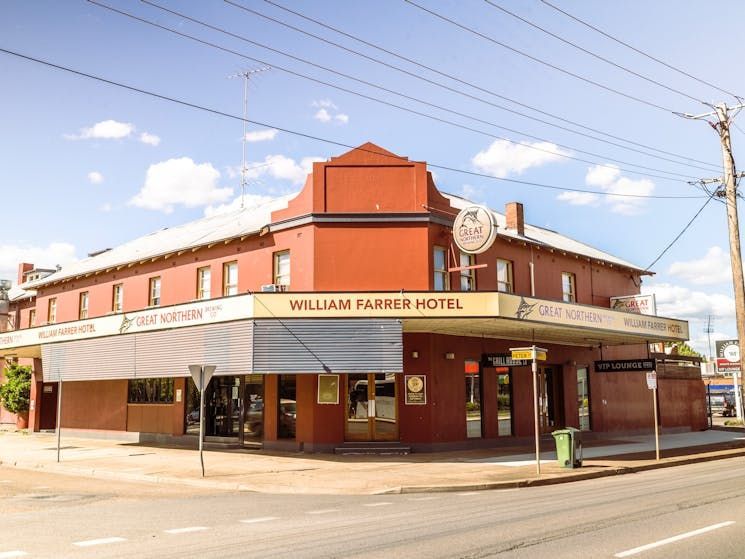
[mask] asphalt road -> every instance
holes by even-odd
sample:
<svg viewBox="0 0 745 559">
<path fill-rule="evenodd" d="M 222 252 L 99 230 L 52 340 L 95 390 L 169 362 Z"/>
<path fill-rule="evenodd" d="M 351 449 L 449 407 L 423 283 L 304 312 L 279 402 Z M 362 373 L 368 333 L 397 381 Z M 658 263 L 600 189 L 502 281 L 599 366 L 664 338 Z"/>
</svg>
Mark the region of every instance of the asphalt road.
<svg viewBox="0 0 745 559">
<path fill-rule="evenodd" d="M 551 486 L 498 491 L 369 496 L 321 496 L 215 492 L 172 486 L 166 487 L 95 480 L 0 468 L 0 559 L 19 557 L 157 557 L 161 558 L 304 557 L 551 558 L 639 557 L 644 558 L 741 558 L 745 556 L 745 458 L 733 459 Z"/>
</svg>

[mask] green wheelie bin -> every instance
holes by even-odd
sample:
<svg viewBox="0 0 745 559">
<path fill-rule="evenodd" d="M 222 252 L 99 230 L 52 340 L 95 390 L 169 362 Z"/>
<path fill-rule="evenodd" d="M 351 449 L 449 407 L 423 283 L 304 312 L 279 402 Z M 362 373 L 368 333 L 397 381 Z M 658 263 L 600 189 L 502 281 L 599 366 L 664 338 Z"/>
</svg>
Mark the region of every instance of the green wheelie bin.
<svg viewBox="0 0 745 559">
<path fill-rule="evenodd" d="M 551 432 L 555 440 L 558 464 L 562 467 L 567 468 L 574 468 L 582 466 L 582 450 L 581 431 L 575 428 L 567 427 L 567 428 Z"/>
</svg>

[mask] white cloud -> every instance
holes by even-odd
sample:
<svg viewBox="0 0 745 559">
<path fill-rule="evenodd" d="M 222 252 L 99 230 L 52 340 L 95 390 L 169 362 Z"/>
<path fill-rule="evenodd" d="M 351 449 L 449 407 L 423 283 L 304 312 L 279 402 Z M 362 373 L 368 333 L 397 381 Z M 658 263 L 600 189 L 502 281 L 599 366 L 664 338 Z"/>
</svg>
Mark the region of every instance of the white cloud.
<svg viewBox="0 0 745 559">
<path fill-rule="evenodd" d="M 274 140 L 278 134 L 278 130 L 274 129 L 263 129 L 265 130 L 252 131 L 246 133 L 245 140 L 250 143 Z"/>
<path fill-rule="evenodd" d="M 536 167 L 559 160 L 565 155 L 571 154 L 550 142 L 541 142 L 531 143 L 525 142 L 517 144 L 504 140 L 495 140 L 487 149 L 476 154 L 472 159 L 472 164 L 479 170 L 500 177 L 505 177 L 511 174 L 520 175 L 529 168 Z"/>
<path fill-rule="evenodd" d="M 331 122 L 332 118 L 329 113 L 326 108 L 321 108 L 314 114 L 314 118 L 319 121 L 323 123 Z"/>
<path fill-rule="evenodd" d="M 633 180 L 622 176 L 619 168 L 614 165 L 597 165 L 588 169 L 585 179 L 587 185 L 600 188 L 607 193 L 605 200 L 611 207 L 611 211 L 624 215 L 636 215 L 642 212 L 646 199 L 624 196 L 617 196 L 618 194 L 644 196 L 649 196 L 654 191 L 655 185 L 651 180 L 645 179 Z"/>
<path fill-rule="evenodd" d="M 209 163 L 198 164 L 188 157 L 177 158 L 150 165 L 146 174 L 145 183 L 139 193 L 130 200 L 128 204 L 148 209 L 160 210 L 170 214 L 176 205 L 182 205 L 188 207 L 197 207 L 222 202 L 229 198 L 233 193 L 233 188 L 220 188 L 216 185 L 221 173 Z"/>
<path fill-rule="evenodd" d="M 311 103 L 311 106 L 319 109 L 315 113 L 313 118 L 323 123 L 335 122 L 335 123 L 343 125 L 348 124 L 350 118 L 347 114 L 339 112 L 339 108 L 329 99 L 324 99 L 322 100 L 316 100 Z"/>
<path fill-rule="evenodd" d="M 154 146 L 158 146 L 161 142 L 161 138 L 156 135 L 146 132 L 141 132 L 139 139 L 142 143 Z"/>
<path fill-rule="evenodd" d="M 257 179 L 267 176 L 272 178 L 291 182 L 294 186 L 303 185 L 307 176 L 312 170 L 312 166 L 313 162 L 324 161 L 327 159 L 320 157 L 304 157 L 299 162 L 289 157 L 279 154 L 266 156 L 263 161 L 253 162 L 247 164 L 247 179 Z M 239 176 L 240 172 L 240 168 L 232 170 L 231 175 Z"/>
<path fill-rule="evenodd" d="M 709 315 L 719 318 L 726 319 L 734 317 L 734 298 L 727 294 L 695 291 L 688 288 L 667 283 L 661 283 L 642 287 L 642 294 L 655 293 L 658 315 L 688 320 L 703 320 Z"/>
<path fill-rule="evenodd" d="M 92 171 L 88 173 L 87 177 L 89 181 L 93 184 L 100 184 L 104 181 L 104 177 L 100 172 L 96 171 Z"/>
<path fill-rule="evenodd" d="M 712 246 L 707 252 L 705 256 L 688 261 L 674 262 L 669 268 L 668 273 L 686 280 L 695 285 L 708 285 L 731 282 L 732 276 L 729 253 L 725 252 L 720 246 Z"/>
<path fill-rule="evenodd" d="M 460 194 L 462 197 L 474 202 L 480 203 L 483 202 L 483 198 L 484 189 L 480 186 L 476 186 L 468 184 L 462 185 Z"/>
<path fill-rule="evenodd" d="M 23 243 L 0 244 L 0 279 L 9 279 L 16 283 L 18 266 L 21 262 L 31 263 L 40 268 L 54 268 L 57 264 L 64 266 L 76 260 L 76 252 L 73 244 L 62 242 L 53 242 L 44 247 Z"/>
<path fill-rule="evenodd" d="M 215 206 L 210 205 L 206 207 L 204 213 L 207 218 L 218 214 L 228 213 L 240 209 L 242 205 L 240 195 L 232 201 L 232 202 Z M 272 196 L 253 194 L 245 194 L 243 202 L 243 206 L 247 209 L 253 208 L 264 204 L 274 199 Z"/>
<path fill-rule="evenodd" d="M 324 100 L 315 100 L 310 104 L 314 107 L 317 107 L 336 110 L 338 108 L 331 100 L 327 99 L 322 99 Z"/>
<path fill-rule="evenodd" d="M 558 200 L 566 202 L 572 205 L 593 205 L 597 203 L 599 199 L 599 196 L 593 193 L 568 191 L 562 193 L 557 196 Z"/>
<path fill-rule="evenodd" d="M 99 211 L 106 213 L 110 212 L 113 208 L 111 204 L 107 202 L 103 204 L 99 207 Z"/>
<path fill-rule="evenodd" d="M 121 122 L 109 119 L 104 121 L 99 122 L 88 128 L 84 128 L 80 130 L 79 134 L 65 135 L 66 139 L 74 140 L 83 139 L 120 139 L 128 137 L 134 132 L 135 128 L 134 124 Z"/>
</svg>

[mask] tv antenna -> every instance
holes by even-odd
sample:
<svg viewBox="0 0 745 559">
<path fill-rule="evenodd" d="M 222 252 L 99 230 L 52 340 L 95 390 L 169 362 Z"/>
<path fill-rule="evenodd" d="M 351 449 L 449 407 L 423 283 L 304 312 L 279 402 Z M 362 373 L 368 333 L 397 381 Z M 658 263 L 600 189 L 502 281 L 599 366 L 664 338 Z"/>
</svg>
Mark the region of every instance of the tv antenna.
<svg viewBox="0 0 745 559">
<path fill-rule="evenodd" d="M 245 70 L 228 76 L 229 79 L 238 78 L 243 78 L 244 82 L 243 119 L 242 154 L 241 177 L 241 209 L 244 209 L 245 188 L 247 183 L 246 176 L 247 171 L 246 162 L 247 128 L 248 110 L 248 85 L 251 78 L 257 74 L 270 70 L 269 65 L 251 70 Z"/>
</svg>

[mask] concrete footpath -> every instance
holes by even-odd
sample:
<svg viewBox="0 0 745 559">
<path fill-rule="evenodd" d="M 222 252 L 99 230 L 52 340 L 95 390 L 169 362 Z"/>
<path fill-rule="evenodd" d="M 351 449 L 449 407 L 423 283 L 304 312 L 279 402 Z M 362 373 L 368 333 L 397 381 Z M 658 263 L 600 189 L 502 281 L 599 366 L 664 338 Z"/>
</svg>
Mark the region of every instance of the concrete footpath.
<svg viewBox="0 0 745 559">
<path fill-rule="evenodd" d="M 397 456 L 346 456 L 243 450 L 204 451 L 206 476 L 202 479 L 198 450 L 117 441 L 66 437 L 63 430 L 61 461 L 57 462 L 56 438 L 54 434 L 27 434 L 20 432 L 0 432 L 0 466 L 47 471 L 62 474 L 126 481 L 177 484 L 214 490 L 317 494 L 372 494 L 497 489 L 559 483 L 739 456 L 745 457 L 745 429 L 714 429 L 708 431 L 660 435 L 661 461 L 655 461 L 654 436 L 594 436 L 585 442 L 583 450 L 584 463 L 582 468 L 568 469 L 558 467 L 552 439 L 542 439 L 541 475 L 537 477 L 533 445 Z"/>
</svg>

